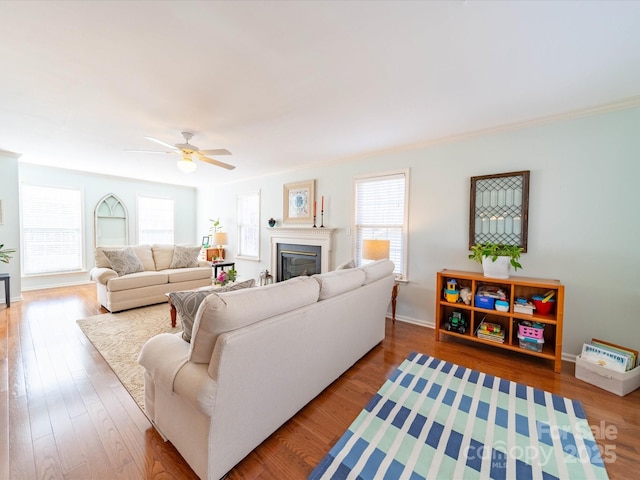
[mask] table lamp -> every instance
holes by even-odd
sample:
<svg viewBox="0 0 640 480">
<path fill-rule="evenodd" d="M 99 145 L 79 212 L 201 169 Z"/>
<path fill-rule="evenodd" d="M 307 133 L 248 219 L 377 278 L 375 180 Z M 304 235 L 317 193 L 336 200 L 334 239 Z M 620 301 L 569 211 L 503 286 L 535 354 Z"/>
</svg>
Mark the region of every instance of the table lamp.
<svg viewBox="0 0 640 480">
<path fill-rule="evenodd" d="M 363 250 L 362 257 L 363 259 L 372 260 L 388 259 L 390 250 L 390 240 L 382 240 L 364 239 L 363 242 Z"/>
<path fill-rule="evenodd" d="M 217 232 L 215 233 L 214 234 L 214 239 L 213 244 L 217 245 L 218 253 L 218 257 L 219 259 L 223 259 L 223 247 L 228 244 L 228 234 L 223 232 Z"/>
</svg>

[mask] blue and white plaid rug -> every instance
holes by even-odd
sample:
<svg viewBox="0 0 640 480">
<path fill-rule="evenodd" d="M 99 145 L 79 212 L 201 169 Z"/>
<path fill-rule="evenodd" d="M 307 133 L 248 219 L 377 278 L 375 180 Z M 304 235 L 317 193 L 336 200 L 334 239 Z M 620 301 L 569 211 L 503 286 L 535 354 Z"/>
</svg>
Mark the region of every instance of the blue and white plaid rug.
<svg viewBox="0 0 640 480">
<path fill-rule="evenodd" d="M 381 388 L 333 448 L 311 474 L 309 479 L 466 479 L 608 479 L 606 470 L 581 404 L 577 401 L 466 368 L 425 355 L 413 353 L 399 367 Z"/>
</svg>

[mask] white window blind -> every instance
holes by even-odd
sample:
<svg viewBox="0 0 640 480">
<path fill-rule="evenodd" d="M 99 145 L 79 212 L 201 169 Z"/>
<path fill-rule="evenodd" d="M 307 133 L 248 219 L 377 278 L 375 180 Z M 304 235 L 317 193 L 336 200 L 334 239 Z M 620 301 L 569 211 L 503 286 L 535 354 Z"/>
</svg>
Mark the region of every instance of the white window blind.
<svg viewBox="0 0 640 480">
<path fill-rule="evenodd" d="M 138 196 L 138 244 L 174 244 L 174 203 L 173 199 Z"/>
<path fill-rule="evenodd" d="M 237 196 L 238 233 L 239 242 L 238 247 L 238 256 L 255 259 L 259 259 L 260 231 L 259 225 L 260 201 L 260 192 L 251 194 L 241 195 Z"/>
<path fill-rule="evenodd" d="M 406 190 L 408 172 L 401 172 L 381 175 L 362 177 L 355 179 L 355 210 L 354 214 L 355 222 L 355 255 L 359 264 L 365 264 L 370 261 L 362 259 L 362 247 L 364 239 L 390 240 L 390 259 L 395 265 L 394 273 L 400 277 L 406 277 L 406 244 L 407 222 L 407 199 Z"/>
<path fill-rule="evenodd" d="M 83 266 L 82 209 L 82 195 L 80 190 L 75 189 L 48 187 L 29 185 L 22 185 L 22 234 L 23 270 L 26 275 L 73 272 L 82 270 Z"/>
</svg>

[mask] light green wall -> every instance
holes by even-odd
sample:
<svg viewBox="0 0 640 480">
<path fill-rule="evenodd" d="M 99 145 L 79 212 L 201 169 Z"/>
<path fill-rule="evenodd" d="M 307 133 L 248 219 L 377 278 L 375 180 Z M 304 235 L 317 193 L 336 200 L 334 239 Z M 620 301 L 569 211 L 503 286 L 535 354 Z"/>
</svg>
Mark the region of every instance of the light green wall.
<svg viewBox="0 0 640 480">
<path fill-rule="evenodd" d="M 409 283 L 401 287 L 398 303 L 398 318 L 429 325 L 434 321 L 435 273 L 444 267 L 480 271 L 480 266 L 467 259 L 469 180 L 471 176 L 530 169 L 529 252 L 522 257 L 523 271 L 517 275 L 560 279 L 566 286 L 564 353 L 578 354 L 584 341 L 597 337 L 640 348 L 640 331 L 635 324 L 639 294 L 635 288 L 640 282 L 640 257 L 632 243 L 640 237 L 639 200 L 636 192 L 640 170 L 640 108 L 636 107 L 459 140 L 443 144 L 378 155 L 356 161 L 265 177 L 204 190 L 200 190 L 22 164 L 19 169 L 20 181 L 82 187 L 85 195 L 86 270 L 93 265 L 93 210 L 98 200 L 108 193 L 114 193 L 126 202 L 130 215 L 130 243 L 135 243 L 135 199 L 138 194 L 173 196 L 176 200 L 176 243 L 200 243 L 201 236 L 208 233 L 210 218 L 218 218 L 230 236 L 229 254 L 233 256 L 236 243 L 236 194 L 261 191 L 261 261 L 237 260 L 240 277 L 256 277 L 261 270 L 271 268 L 267 219 L 272 216 L 281 222 L 283 183 L 315 178 L 317 197 L 326 196 L 325 226 L 336 228 L 331 266 L 351 259 L 352 183 L 354 175 L 410 168 L 409 243 Z M 16 156 L 0 156 L 0 194 L 5 200 L 5 216 L 10 202 L 17 206 Z M 22 289 L 87 282 L 87 272 L 80 275 L 22 278 Z M 0 271 L 12 271 L 12 297 L 20 296 L 19 261 L 0 265 Z M 17 221 L 0 227 L 0 241 L 19 243 Z"/>
<path fill-rule="evenodd" d="M 89 272 L 94 265 L 94 213 L 97 203 L 106 195 L 112 193 L 119 197 L 127 207 L 129 216 L 129 244 L 137 244 L 137 227 L 136 208 L 138 195 L 155 196 L 174 199 L 175 243 L 200 244 L 201 240 L 196 231 L 196 212 L 194 206 L 196 202 L 196 190 L 192 188 L 100 175 L 28 164 L 20 164 L 20 183 L 64 187 L 81 188 L 84 201 L 84 230 L 85 236 L 84 255 L 85 271 L 72 274 L 22 277 L 22 290 L 82 283 L 89 281 Z"/>
<path fill-rule="evenodd" d="M 10 298 L 18 301 L 21 297 L 20 257 L 19 211 L 18 196 L 18 160 L 20 155 L 0 150 L 0 198 L 3 202 L 4 218 L 3 224 L 0 224 L 0 244 L 4 244 L 5 248 L 17 250 L 8 264 L 0 262 L 0 273 L 10 273 Z M 4 282 L 0 286 L 0 303 L 5 303 Z"/>
<path fill-rule="evenodd" d="M 518 275 L 560 279 L 566 286 L 564 353 L 579 354 L 583 342 L 597 337 L 638 348 L 640 344 L 640 330 L 636 325 L 640 278 L 640 256 L 633 245 L 640 236 L 639 198 L 636 191 L 640 174 L 640 108 L 636 107 L 469 138 L 449 143 L 374 156 L 357 161 L 257 179 L 198 192 L 198 227 L 206 234 L 208 219 L 220 217 L 231 238 L 229 249 L 233 252 L 235 241 L 235 194 L 261 190 L 261 262 L 238 261 L 239 275 L 256 277 L 263 268 L 271 268 L 267 219 L 272 216 L 280 221 L 282 217 L 282 192 L 284 183 L 315 178 L 317 199 L 324 194 L 326 203 L 325 225 L 337 228 L 332 265 L 348 260 L 352 255 L 351 242 L 352 180 L 355 175 L 404 168 L 410 168 L 409 245 L 409 283 L 401 287 L 398 303 L 398 317 L 418 323 L 433 324 L 435 304 L 435 273 L 444 268 L 480 271 L 480 266 L 468 260 L 469 180 L 471 176 L 523 170 L 531 170 L 529 221 L 529 252 L 522 257 L 523 269 Z"/>
</svg>

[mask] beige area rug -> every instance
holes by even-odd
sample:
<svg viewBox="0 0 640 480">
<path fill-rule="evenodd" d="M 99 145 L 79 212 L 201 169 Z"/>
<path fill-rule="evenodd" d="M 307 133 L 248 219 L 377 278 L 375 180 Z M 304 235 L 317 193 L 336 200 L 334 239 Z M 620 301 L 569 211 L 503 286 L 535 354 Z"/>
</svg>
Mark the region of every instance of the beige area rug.
<svg viewBox="0 0 640 480">
<path fill-rule="evenodd" d="M 158 334 L 167 332 L 172 333 L 181 331 L 180 327 L 171 328 L 170 313 L 167 303 L 142 308 L 138 308 L 114 314 L 110 313 L 98 315 L 76 321 L 78 325 L 109 365 L 144 412 L 144 383 L 143 379 L 144 369 L 137 362 L 138 355 L 145 342 L 150 338 Z"/>
</svg>

